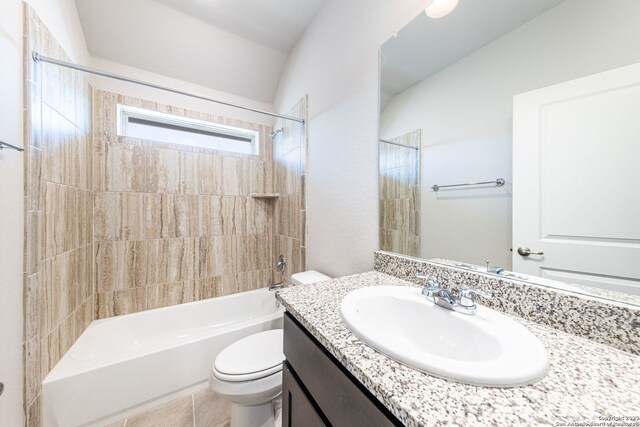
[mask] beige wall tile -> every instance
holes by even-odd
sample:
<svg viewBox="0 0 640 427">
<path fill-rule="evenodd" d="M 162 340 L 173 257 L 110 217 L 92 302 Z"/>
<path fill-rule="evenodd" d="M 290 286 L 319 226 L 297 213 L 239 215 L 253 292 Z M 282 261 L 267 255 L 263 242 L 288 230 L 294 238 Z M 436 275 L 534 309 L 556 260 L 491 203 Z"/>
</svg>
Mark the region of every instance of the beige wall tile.
<svg viewBox="0 0 640 427">
<path fill-rule="evenodd" d="M 271 284 L 271 269 L 267 268 L 262 270 L 238 273 L 237 280 L 239 292 L 245 292 L 267 287 Z"/>
<path fill-rule="evenodd" d="M 41 373 L 39 382 L 41 382 L 59 360 L 61 356 L 60 352 L 59 335 L 59 329 L 57 328 L 40 340 L 40 363 Z"/>
<path fill-rule="evenodd" d="M 306 247 L 302 246 L 304 247 L 301 247 L 300 266 L 300 270 L 302 271 L 306 271 L 308 267 L 307 268 L 306 253 Z"/>
<path fill-rule="evenodd" d="M 32 338 L 24 343 L 25 367 L 25 401 L 27 405 L 32 402 L 40 392 L 41 388 L 40 378 L 41 378 L 41 364 L 39 348 L 39 340 L 36 338 Z"/>
<path fill-rule="evenodd" d="M 195 280 L 154 286 L 149 286 L 145 288 L 146 292 L 147 310 L 195 301 L 198 295 L 196 289 L 197 284 Z"/>
<path fill-rule="evenodd" d="M 163 284 L 195 279 L 197 269 L 199 265 L 199 242 L 196 238 L 179 239 L 146 240 L 147 250 L 147 265 L 148 273 L 147 284 Z"/>
<path fill-rule="evenodd" d="M 198 186 L 198 182 L 196 174 L 197 170 L 196 162 L 197 156 L 195 153 L 189 152 L 179 152 L 179 193 L 184 194 L 197 194 Z"/>
<path fill-rule="evenodd" d="M 78 338 L 86 329 L 92 321 L 94 316 L 94 300 L 93 295 L 86 300 L 78 307 L 74 313 L 75 331 L 75 337 L 74 341 L 78 339 Z"/>
<path fill-rule="evenodd" d="M 97 242 L 95 246 L 95 280 L 97 292 L 104 292 L 120 290 L 145 286 L 148 282 L 147 278 L 150 270 L 156 266 L 149 266 L 149 259 L 147 255 L 149 248 L 147 241 L 140 240 L 135 241 Z"/>
<path fill-rule="evenodd" d="M 145 286 L 148 282 L 147 276 L 148 270 L 147 245 L 145 241 L 128 241 L 123 242 L 124 250 L 124 288 L 135 288 Z"/>
<path fill-rule="evenodd" d="M 274 210 L 274 201 L 249 197 L 246 200 L 246 222 L 247 220 L 246 231 L 247 234 L 271 234 L 273 231 L 273 225 L 272 214 Z"/>
<path fill-rule="evenodd" d="M 25 182 L 25 195 L 27 196 L 25 209 L 30 210 L 41 210 L 40 201 L 40 192 L 42 176 L 42 150 L 31 145 L 28 150 L 28 157 L 25 166 L 27 170 L 27 178 Z"/>
<path fill-rule="evenodd" d="M 109 172 L 107 154 L 107 142 L 97 139 L 95 135 L 91 145 L 92 147 L 92 186 L 94 191 L 106 191 L 107 187 L 106 180 Z"/>
<path fill-rule="evenodd" d="M 204 195 L 198 197 L 200 226 L 199 224 L 199 236 L 206 236 L 223 235 L 223 230 L 222 201 L 222 196 L 216 196 Z"/>
<path fill-rule="evenodd" d="M 97 313 L 96 318 L 99 319 L 142 311 L 146 308 L 146 296 L 144 288 L 135 288 L 119 291 L 97 293 Z"/>
<path fill-rule="evenodd" d="M 155 193 L 148 193 L 143 195 L 144 199 L 144 239 L 157 239 L 161 237 L 163 224 L 162 219 L 162 199 L 163 195 Z"/>
<path fill-rule="evenodd" d="M 58 67 L 43 67 L 32 63 L 30 56 L 25 55 L 25 143 L 28 147 L 25 165 L 25 252 L 26 256 L 24 289 L 25 309 L 25 396 L 27 425 L 41 426 L 39 387 L 41 380 L 73 343 L 79 334 L 80 325 L 86 325 L 91 320 L 77 315 L 80 304 L 85 312 L 93 313 L 93 265 L 91 245 L 93 239 L 92 224 L 93 202 L 91 192 L 93 158 L 91 144 L 85 133 L 90 131 L 90 121 L 92 89 L 76 72 Z M 29 6 L 25 4 L 26 39 L 24 45 L 25 52 L 37 50 L 48 56 L 64 60 L 69 58 Z"/>
<path fill-rule="evenodd" d="M 66 353 L 71 346 L 75 340 L 75 315 L 71 315 L 62 321 L 59 327 L 59 353 L 61 357 Z"/>
<path fill-rule="evenodd" d="M 179 174 L 179 151 L 146 147 L 147 169 L 147 175 L 146 192 L 177 193 L 179 188 L 178 182 Z"/>
<path fill-rule="evenodd" d="M 197 188 L 196 190 L 198 194 L 212 194 L 219 195 L 223 194 L 223 181 L 222 156 L 205 154 L 199 154 L 196 159 L 196 178 Z"/>
<path fill-rule="evenodd" d="M 174 194 L 162 194 L 159 207 L 160 211 L 160 225 L 161 223 L 160 236 L 163 238 L 170 238 L 196 236 L 199 235 L 200 222 L 199 217 L 200 213 L 199 208 L 199 201 L 197 196 Z M 156 199 L 152 200 L 154 210 L 158 208 Z"/>
<path fill-rule="evenodd" d="M 242 194 L 243 186 L 242 187 L 243 165 L 243 161 L 234 157 L 224 156 L 222 159 L 222 169 L 223 183 L 222 187 L 224 195 L 238 195 Z"/>
<path fill-rule="evenodd" d="M 219 290 L 221 286 L 222 277 L 218 276 L 219 277 L 211 277 L 203 279 L 199 279 L 195 281 L 195 286 L 196 300 L 202 300 L 212 298 L 219 296 Z"/>
<path fill-rule="evenodd" d="M 225 196 L 227 195 L 221 197 L 221 208 L 222 230 L 223 234 L 228 235 L 246 234 L 246 198 L 238 196 Z"/>
<path fill-rule="evenodd" d="M 198 256 L 199 264 L 199 277 L 201 278 L 233 274 L 237 271 L 237 264 L 236 251 L 237 243 L 235 237 L 226 235 L 222 236 L 214 236 L 210 238 L 199 238 L 199 252 Z"/>
<path fill-rule="evenodd" d="M 387 144 L 380 144 L 380 151 L 380 239 L 381 249 L 414 256 L 419 256 L 420 250 L 420 242 L 419 231 L 420 227 L 419 212 L 419 164 L 416 152 Z M 417 130 L 393 139 L 404 144 L 419 147 L 421 139 L 421 131 Z"/>
<path fill-rule="evenodd" d="M 72 272 L 72 289 L 69 291 L 74 293 L 74 307 L 77 307 L 89 297 L 93 294 L 93 276 L 92 278 L 93 250 L 92 245 L 86 245 L 72 252 L 74 258 L 73 263 L 74 269 Z"/>
<path fill-rule="evenodd" d="M 95 282 L 99 294 L 98 313 L 102 317 L 129 310 L 118 310 L 116 301 L 119 294 L 124 301 L 135 301 L 140 299 L 124 293 L 129 287 L 144 288 L 147 309 L 231 293 L 244 289 L 249 289 L 270 281 L 270 273 L 274 260 L 273 242 L 275 202 L 250 198 L 248 194 L 274 191 L 273 142 L 267 137 L 271 127 L 258 126 L 136 99 L 97 92 L 95 97 L 94 144 L 93 160 L 95 199 Z M 115 136 L 115 107 L 118 102 L 234 125 L 248 126 L 259 131 L 262 137 L 259 157 L 217 153 L 207 153 L 203 150 L 161 143 L 154 147 L 151 142 L 134 140 Z M 278 231 L 298 240 L 283 246 L 294 260 L 290 265 L 297 268 L 300 264 L 301 218 L 300 176 L 302 151 L 299 128 L 291 128 L 284 146 L 280 146 L 283 167 L 280 180 L 285 196 Z M 117 244 L 107 244 L 106 240 L 144 241 L 144 250 L 132 250 Z M 136 188 L 141 181 L 145 187 L 142 201 L 135 199 L 141 191 Z M 146 153 L 143 161 L 134 153 L 140 149 Z M 141 255 L 137 258 L 127 257 L 133 253 Z M 122 202 L 128 198 L 129 203 L 134 209 Z M 140 263 L 145 258 L 146 271 Z"/>
<path fill-rule="evenodd" d="M 28 405 L 26 412 L 26 427 L 38 427 L 42 425 L 42 419 L 41 415 L 42 411 L 41 404 L 41 395 L 39 395 L 32 403 Z"/>
<path fill-rule="evenodd" d="M 76 231 L 78 238 L 77 246 L 84 246 L 93 242 L 93 226 L 92 222 L 93 218 L 93 206 L 92 193 L 93 192 L 81 189 L 75 189 L 76 194 L 75 198 L 76 204 L 75 214 L 76 218 L 75 224 L 77 229 Z"/>
<path fill-rule="evenodd" d="M 152 180 L 156 175 L 151 171 L 146 170 L 147 163 L 155 159 L 142 147 L 133 145 L 111 142 L 104 145 L 104 153 L 106 164 L 107 173 L 104 182 L 105 189 L 109 191 L 140 192 L 145 192 L 146 188 L 147 180 Z"/>
<path fill-rule="evenodd" d="M 24 340 L 28 341 L 35 337 L 39 337 L 40 319 L 40 314 L 42 310 L 41 281 L 41 273 L 38 272 L 25 278 L 24 299 Z"/>
<path fill-rule="evenodd" d="M 239 292 L 239 286 L 237 280 L 237 274 L 227 274 L 222 276 L 219 281 L 216 281 L 217 289 L 217 295 L 221 296 L 233 294 Z"/>
<path fill-rule="evenodd" d="M 42 258 L 42 239 L 43 235 L 42 230 L 42 225 L 41 221 L 42 215 L 42 211 L 29 211 L 26 213 L 25 254 L 25 270 L 28 276 L 37 272 Z"/>
<path fill-rule="evenodd" d="M 140 193 L 100 192 L 96 192 L 94 196 L 94 209 L 95 213 L 94 228 L 94 234 L 96 241 L 113 240 L 129 240 L 142 239 L 145 235 L 146 228 L 145 223 L 145 211 L 144 207 L 145 195 Z"/>
<path fill-rule="evenodd" d="M 41 336 L 48 334 L 56 328 L 73 310 L 75 295 L 72 288 L 74 269 L 74 257 L 72 252 L 68 252 L 46 260 L 44 265 L 43 286 L 44 292 L 40 294 L 43 298 L 41 303 L 46 314 L 45 329 L 41 331 Z"/>
<path fill-rule="evenodd" d="M 124 253 L 119 252 L 125 248 L 122 242 L 109 242 L 97 242 L 94 244 L 95 258 L 95 283 L 97 292 L 106 292 L 113 291 L 117 289 L 121 289 L 124 284 L 124 265 L 122 261 Z"/>
</svg>

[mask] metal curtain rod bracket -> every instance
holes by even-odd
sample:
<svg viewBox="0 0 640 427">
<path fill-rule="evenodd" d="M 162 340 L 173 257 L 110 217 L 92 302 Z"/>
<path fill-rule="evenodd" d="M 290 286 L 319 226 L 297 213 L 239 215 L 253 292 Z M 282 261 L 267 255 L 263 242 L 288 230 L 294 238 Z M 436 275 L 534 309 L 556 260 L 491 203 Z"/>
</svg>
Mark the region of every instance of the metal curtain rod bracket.
<svg viewBox="0 0 640 427">
<path fill-rule="evenodd" d="M 136 84 L 177 94 L 211 102 L 261 114 L 284 119 L 294 121 L 305 125 L 305 120 L 301 118 L 275 113 L 218 100 L 205 96 L 193 93 L 187 92 L 156 84 L 139 80 L 108 72 L 63 61 L 58 60 L 50 57 L 44 56 L 33 50 L 32 59 L 36 62 L 44 62 L 96 75 Z"/>
<path fill-rule="evenodd" d="M 24 148 L 17 146 L 1 141 L 0 142 L 0 151 L 2 151 L 5 147 L 13 149 L 17 151 L 22 152 L 24 151 Z"/>
<path fill-rule="evenodd" d="M 389 144 L 406 148 L 411 149 L 418 150 L 418 147 L 416 147 L 400 143 L 394 142 L 389 140 L 379 139 L 380 142 Z"/>
<path fill-rule="evenodd" d="M 442 188 L 460 187 L 467 186 L 483 185 L 488 184 L 492 184 L 497 187 L 501 187 L 505 184 L 505 180 L 502 178 L 498 178 L 497 180 L 491 181 L 476 182 L 459 184 L 443 185 L 434 185 L 430 188 L 435 192 L 438 192 Z"/>
</svg>

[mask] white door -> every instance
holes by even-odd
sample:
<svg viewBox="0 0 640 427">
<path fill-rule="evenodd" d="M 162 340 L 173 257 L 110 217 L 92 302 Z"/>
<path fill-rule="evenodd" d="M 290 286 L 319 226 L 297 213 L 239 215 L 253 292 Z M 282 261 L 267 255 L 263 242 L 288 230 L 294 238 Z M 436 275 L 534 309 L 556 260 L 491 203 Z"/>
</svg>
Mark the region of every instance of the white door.
<svg viewBox="0 0 640 427">
<path fill-rule="evenodd" d="M 563 281 L 640 294 L 640 64 L 636 64 L 514 96 L 513 203 L 513 267 L 515 271 Z M 544 255 L 521 256 L 517 249 L 525 247 Z"/>
</svg>

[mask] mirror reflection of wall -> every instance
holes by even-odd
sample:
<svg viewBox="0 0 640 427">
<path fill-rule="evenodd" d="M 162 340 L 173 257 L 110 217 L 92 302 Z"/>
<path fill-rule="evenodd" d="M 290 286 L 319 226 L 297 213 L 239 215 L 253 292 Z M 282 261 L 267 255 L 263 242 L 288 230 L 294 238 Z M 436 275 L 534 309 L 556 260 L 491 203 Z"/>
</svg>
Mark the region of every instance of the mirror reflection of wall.
<svg viewBox="0 0 640 427">
<path fill-rule="evenodd" d="M 524 0 L 516 2 L 506 0 L 460 1 L 456 10 L 441 19 L 431 19 L 422 13 L 382 47 L 380 138 L 387 139 L 417 129 L 422 129 L 420 258 L 445 258 L 483 266 L 487 259 L 509 271 L 517 243 L 512 240 L 513 97 L 522 93 L 640 62 L 640 2 L 633 0 Z M 433 192 L 431 186 L 495 180 L 503 177 L 507 183 L 501 187 L 488 185 L 455 188 Z"/>
<path fill-rule="evenodd" d="M 419 129 L 388 140 L 381 139 L 379 148 L 380 202 L 380 245 L 382 250 L 416 257 L 420 256 L 420 176 L 419 172 L 420 161 L 421 131 Z"/>
</svg>

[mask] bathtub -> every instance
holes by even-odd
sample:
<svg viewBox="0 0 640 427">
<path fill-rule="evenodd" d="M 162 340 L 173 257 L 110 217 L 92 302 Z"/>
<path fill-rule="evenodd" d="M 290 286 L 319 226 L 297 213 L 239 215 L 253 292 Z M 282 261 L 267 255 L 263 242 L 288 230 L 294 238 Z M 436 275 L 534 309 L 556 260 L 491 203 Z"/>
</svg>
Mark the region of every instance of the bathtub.
<svg viewBox="0 0 640 427">
<path fill-rule="evenodd" d="M 48 427 L 91 426 L 103 425 L 177 397 L 207 383 L 215 356 L 229 344 L 243 337 L 261 331 L 282 328 L 283 310 L 275 300 L 275 293 L 264 289 L 247 292 L 95 321 L 89 326 L 46 377 L 42 383 L 43 413 L 43 424 Z"/>
</svg>

